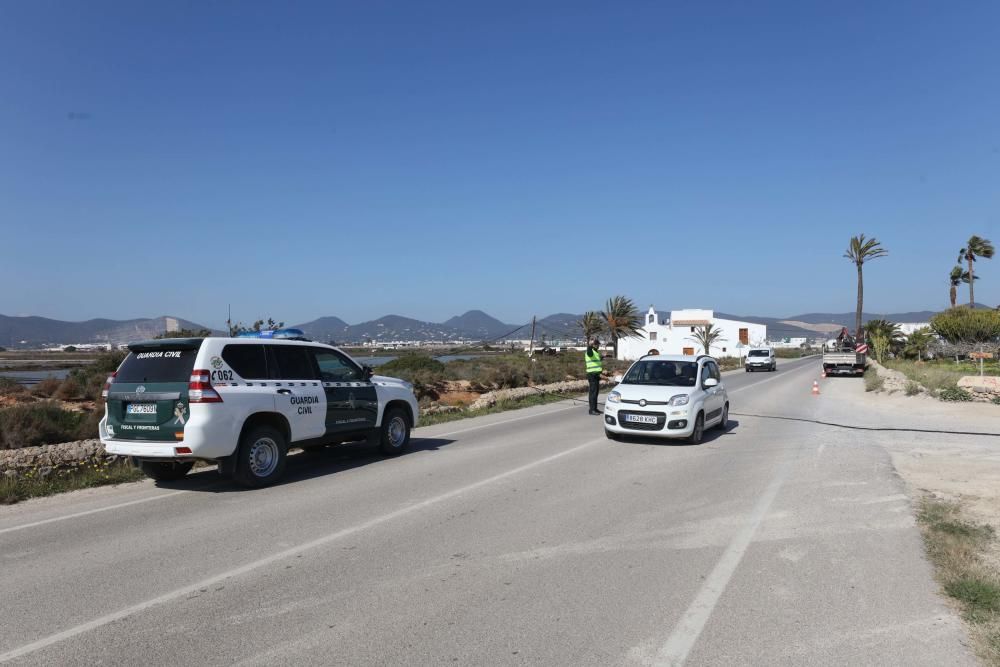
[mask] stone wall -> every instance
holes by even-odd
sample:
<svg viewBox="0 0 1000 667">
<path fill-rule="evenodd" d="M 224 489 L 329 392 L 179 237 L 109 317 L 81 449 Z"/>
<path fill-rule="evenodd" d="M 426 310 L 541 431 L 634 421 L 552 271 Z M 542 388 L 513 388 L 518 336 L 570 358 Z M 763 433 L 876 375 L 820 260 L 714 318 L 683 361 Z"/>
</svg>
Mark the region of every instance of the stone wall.
<svg viewBox="0 0 1000 667">
<path fill-rule="evenodd" d="M 968 376 L 961 378 L 958 382 L 958 387 L 966 390 L 976 398 L 980 400 L 987 400 L 991 401 L 996 397 L 1000 396 L 1000 377 L 992 376 Z"/>
<path fill-rule="evenodd" d="M 870 355 L 867 361 L 870 368 L 872 368 L 883 381 L 883 391 L 888 393 L 905 392 L 908 383 L 913 382 L 901 372 L 886 368 L 880 364 Z M 926 389 L 920 386 L 921 393 L 926 392 Z"/>
<path fill-rule="evenodd" d="M 516 400 L 543 393 L 569 393 L 586 392 L 588 388 L 588 380 L 571 380 L 532 387 L 526 387 L 496 390 L 484 394 L 471 404 L 470 409 L 475 410 L 491 407 L 501 402 Z M 601 386 L 608 386 L 609 382 L 605 378 Z"/>
<path fill-rule="evenodd" d="M 19 475 L 33 470 L 38 475 L 43 477 L 57 469 L 78 466 L 81 462 L 112 461 L 119 457 L 107 454 L 99 440 L 91 439 L 64 443 L 29 447 L 10 450 L 0 450 L 0 474 L 10 477 Z"/>
</svg>

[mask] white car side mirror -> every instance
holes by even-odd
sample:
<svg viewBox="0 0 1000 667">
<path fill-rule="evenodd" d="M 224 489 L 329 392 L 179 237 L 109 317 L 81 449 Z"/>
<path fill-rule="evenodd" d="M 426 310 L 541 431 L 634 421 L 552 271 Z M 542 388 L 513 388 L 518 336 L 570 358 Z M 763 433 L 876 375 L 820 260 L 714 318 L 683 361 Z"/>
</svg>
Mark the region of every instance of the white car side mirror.
<svg viewBox="0 0 1000 667">
<path fill-rule="evenodd" d="M 704 388 L 710 388 L 715 387 L 719 385 L 719 380 L 711 377 L 704 380 L 703 385 Z"/>
<path fill-rule="evenodd" d="M 623 375 L 619 374 L 618 374 L 613 377 L 613 381 L 616 383 L 621 383 L 624 379 Z"/>
</svg>

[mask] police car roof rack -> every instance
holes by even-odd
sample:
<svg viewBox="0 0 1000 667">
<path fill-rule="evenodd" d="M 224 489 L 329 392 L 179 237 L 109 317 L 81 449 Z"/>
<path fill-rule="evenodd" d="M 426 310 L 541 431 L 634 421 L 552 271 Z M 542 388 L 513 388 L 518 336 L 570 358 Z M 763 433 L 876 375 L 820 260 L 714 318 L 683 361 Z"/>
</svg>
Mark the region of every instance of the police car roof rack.
<svg viewBox="0 0 1000 667">
<path fill-rule="evenodd" d="M 253 331 L 241 332 L 236 335 L 237 338 L 252 338 L 263 339 L 286 340 L 312 342 L 307 338 L 302 330 L 295 328 L 284 328 L 275 330 Z"/>
</svg>

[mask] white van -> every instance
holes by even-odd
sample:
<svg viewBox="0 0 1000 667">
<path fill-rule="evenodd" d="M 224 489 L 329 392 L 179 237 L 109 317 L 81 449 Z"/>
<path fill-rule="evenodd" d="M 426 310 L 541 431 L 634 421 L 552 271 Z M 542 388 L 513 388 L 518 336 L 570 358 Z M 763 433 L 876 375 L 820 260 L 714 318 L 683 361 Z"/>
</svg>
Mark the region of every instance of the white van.
<svg viewBox="0 0 1000 667">
<path fill-rule="evenodd" d="M 769 347 L 755 347 L 748 350 L 745 365 L 746 372 L 751 372 L 759 370 L 776 371 L 776 360 L 773 348 Z"/>
</svg>

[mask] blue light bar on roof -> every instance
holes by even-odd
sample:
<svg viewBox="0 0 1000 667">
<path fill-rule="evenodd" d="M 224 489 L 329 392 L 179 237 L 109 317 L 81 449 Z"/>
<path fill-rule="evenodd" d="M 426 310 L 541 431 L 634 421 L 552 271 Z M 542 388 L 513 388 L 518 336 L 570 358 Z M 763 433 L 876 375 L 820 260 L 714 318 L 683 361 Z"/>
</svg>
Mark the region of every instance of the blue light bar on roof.
<svg viewBox="0 0 1000 667">
<path fill-rule="evenodd" d="M 305 335 L 302 330 L 295 328 L 285 328 L 285 329 L 243 332 L 238 333 L 236 337 L 241 338 L 283 339 L 290 340 L 305 340 Z"/>
</svg>

